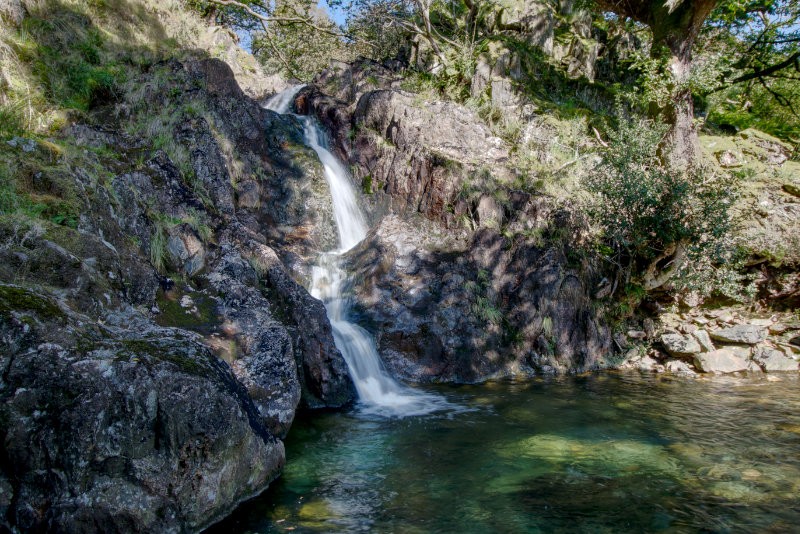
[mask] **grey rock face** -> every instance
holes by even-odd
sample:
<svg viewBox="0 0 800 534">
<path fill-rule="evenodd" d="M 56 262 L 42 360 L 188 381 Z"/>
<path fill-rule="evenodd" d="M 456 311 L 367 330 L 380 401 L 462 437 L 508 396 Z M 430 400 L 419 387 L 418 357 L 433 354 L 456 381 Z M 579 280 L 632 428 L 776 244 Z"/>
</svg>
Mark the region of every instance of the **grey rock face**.
<svg viewBox="0 0 800 534">
<path fill-rule="evenodd" d="M 390 371 L 404 380 L 422 382 L 429 381 L 478 382 L 492 377 L 576 371 L 597 368 L 610 347 L 610 332 L 593 317 L 590 301 L 578 275 L 565 267 L 566 259 L 555 249 L 543 250 L 529 244 L 509 249 L 503 237 L 493 230 L 482 230 L 469 241 L 452 240 L 448 243 L 438 235 L 434 223 L 406 223 L 396 216 L 387 216 L 363 245 L 351 252 L 350 265 L 360 281 L 354 289 L 362 324 L 375 333 L 381 355 Z"/>
<path fill-rule="evenodd" d="M 690 356 L 701 351 L 701 347 L 697 340 L 692 335 L 684 335 L 675 333 L 662 334 L 661 340 L 667 352 L 674 356 Z"/>
<path fill-rule="evenodd" d="M 14 493 L 5 516 L 17 529 L 68 532 L 142 530 L 172 532 L 198 529 L 229 511 L 237 503 L 263 490 L 284 464 L 284 446 L 259 423 L 254 406 L 226 364 L 213 357 L 194 335 L 153 326 L 135 312 L 126 312 L 125 322 L 137 332 L 112 326 L 86 328 L 89 318 L 69 312 L 47 297 L 14 286 L 0 285 L 4 308 L 0 316 L 4 350 L 0 352 L 0 365 L 4 370 L 0 391 L 0 414 L 5 455 L 0 470 L 0 480 Z M 27 306 L 5 307 L 11 302 L 27 302 Z"/>
<path fill-rule="evenodd" d="M 750 345 L 754 345 L 766 340 L 767 332 L 765 328 L 753 325 L 738 325 L 710 332 L 711 337 L 716 340 L 729 343 L 738 343 Z"/>
<path fill-rule="evenodd" d="M 748 370 L 749 366 L 747 360 L 736 355 L 728 349 L 720 349 L 713 351 L 693 355 L 696 368 L 702 372 L 709 373 L 730 373 Z"/>
<path fill-rule="evenodd" d="M 798 371 L 798 362 L 787 356 L 781 351 L 768 347 L 757 347 L 753 358 L 761 367 L 765 372 L 794 372 Z"/>
</svg>

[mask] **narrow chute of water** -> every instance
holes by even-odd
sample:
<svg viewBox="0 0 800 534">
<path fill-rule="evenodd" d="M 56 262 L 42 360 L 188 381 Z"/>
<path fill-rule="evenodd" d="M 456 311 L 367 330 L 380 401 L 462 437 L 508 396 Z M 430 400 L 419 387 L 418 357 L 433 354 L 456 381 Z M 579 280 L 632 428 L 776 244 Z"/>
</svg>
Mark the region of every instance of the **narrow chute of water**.
<svg viewBox="0 0 800 534">
<path fill-rule="evenodd" d="M 444 409 L 454 408 L 441 397 L 417 391 L 394 380 L 384 368 L 371 335 L 366 330 L 348 320 L 352 304 L 346 293 L 350 280 L 341 265 L 341 256 L 364 239 L 368 229 L 364 216 L 359 206 L 349 173 L 338 159 L 328 150 L 325 133 L 312 117 L 298 116 L 303 125 L 306 144 L 316 152 L 324 168 L 324 174 L 330 190 L 339 240 L 339 248 L 321 254 L 312 271 L 311 294 L 323 302 L 333 329 L 335 344 L 345 358 L 358 393 L 360 404 L 366 412 L 389 416 L 401 416 L 420 415 Z M 284 114 L 289 112 L 296 95 L 304 86 L 291 87 L 269 99 L 264 106 L 278 113 Z"/>
</svg>

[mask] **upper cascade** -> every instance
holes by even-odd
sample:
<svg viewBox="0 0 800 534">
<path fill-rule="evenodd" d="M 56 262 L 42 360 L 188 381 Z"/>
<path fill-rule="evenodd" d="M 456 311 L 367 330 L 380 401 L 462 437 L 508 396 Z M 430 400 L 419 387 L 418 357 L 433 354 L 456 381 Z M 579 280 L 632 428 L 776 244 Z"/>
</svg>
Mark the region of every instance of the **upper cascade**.
<svg viewBox="0 0 800 534">
<path fill-rule="evenodd" d="M 339 240 L 339 248 L 322 254 L 312 271 L 311 295 L 323 301 L 333 330 L 335 343 L 343 355 L 358 393 L 360 402 L 366 413 L 398 417 L 427 414 L 436 411 L 456 408 L 440 397 L 419 392 L 394 380 L 384 368 L 371 335 L 364 329 L 348 320 L 353 301 L 346 293 L 352 282 L 341 265 L 341 255 L 356 246 L 366 237 L 368 228 L 364 215 L 359 207 L 350 175 L 344 166 L 328 149 L 325 133 L 312 117 L 298 116 L 303 125 L 306 144 L 316 152 L 324 168 L 324 174 L 330 190 Z M 263 106 L 279 113 L 288 113 L 297 94 L 304 86 L 300 85 L 291 87 L 269 99 Z"/>
</svg>

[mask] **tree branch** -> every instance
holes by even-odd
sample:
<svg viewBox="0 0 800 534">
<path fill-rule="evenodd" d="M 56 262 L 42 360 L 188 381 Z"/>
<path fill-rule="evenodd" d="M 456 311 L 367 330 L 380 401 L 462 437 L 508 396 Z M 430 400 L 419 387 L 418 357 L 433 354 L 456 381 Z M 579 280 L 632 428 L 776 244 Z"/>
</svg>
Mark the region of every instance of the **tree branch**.
<svg viewBox="0 0 800 534">
<path fill-rule="evenodd" d="M 793 65 L 798 69 L 798 63 L 800 63 L 800 52 L 796 52 L 783 61 L 766 68 L 740 76 L 731 81 L 732 84 L 738 83 L 754 79 L 759 79 L 764 77 L 768 77 L 772 74 Z"/>
</svg>

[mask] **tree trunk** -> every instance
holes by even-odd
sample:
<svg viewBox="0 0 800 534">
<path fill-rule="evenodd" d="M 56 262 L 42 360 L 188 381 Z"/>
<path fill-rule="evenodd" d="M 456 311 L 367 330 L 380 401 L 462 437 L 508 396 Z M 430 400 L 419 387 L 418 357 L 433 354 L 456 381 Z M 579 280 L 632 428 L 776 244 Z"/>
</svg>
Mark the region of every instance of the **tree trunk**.
<svg viewBox="0 0 800 534">
<path fill-rule="evenodd" d="M 671 103 L 658 111 L 657 115 L 669 124 L 670 129 L 661 147 L 662 160 L 677 171 L 685 171 L 698 163 L 701 155 L 697 134 L 693 122 L 693 105 L 691 92 L 687 84 L 691 69 L 691 50 L 697 36 L 707 16 L 721 0 L 596 0 L 601 6 L 622 16 L 629 17 L 650 27 L 653 34 L 651 58 L 666 61 L 671 80 Z"/>
<path fill-rule="evenodd" d="M 701 156 L 700 144 L 694 122 L 694 111 L 692 95 L 688 83 L 691 70 L 691 51 L 694 36 L 672 34 L 666 39 L 657 41 L 654 34 L 653 48 L 656 59 L 667 50 L 669 54 L 667 64 L 672 81 L 670 103 L 661 112 L 663 118 L 669 126 L 668 132 L 660 148 L 661 158 L 671 168 L 679 172 L 685 171 L 699 163 Z"/>
</svg>

